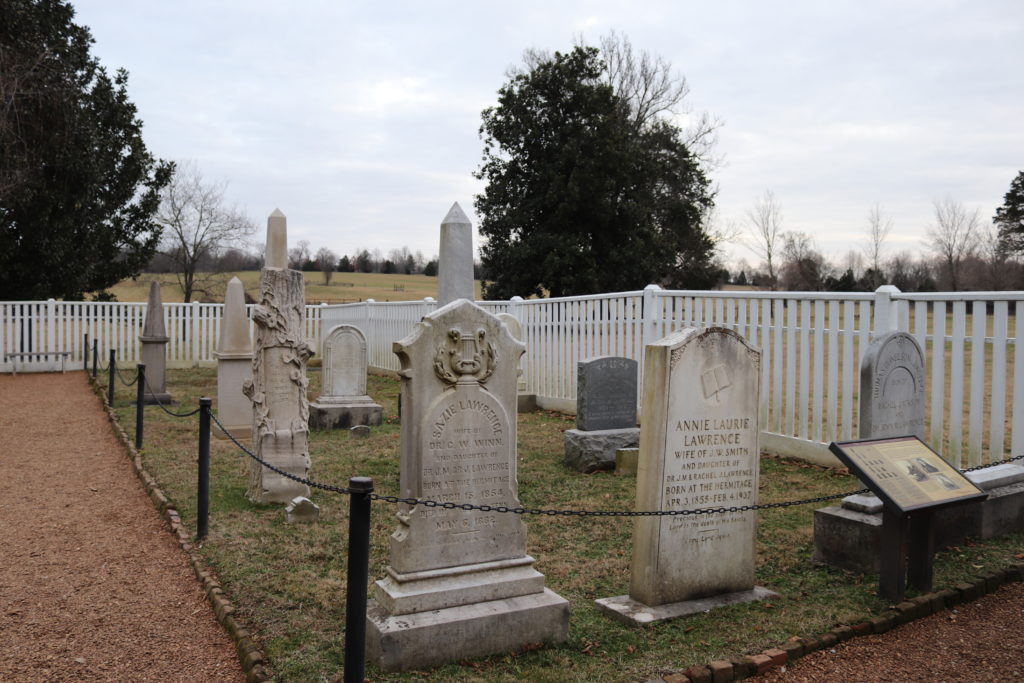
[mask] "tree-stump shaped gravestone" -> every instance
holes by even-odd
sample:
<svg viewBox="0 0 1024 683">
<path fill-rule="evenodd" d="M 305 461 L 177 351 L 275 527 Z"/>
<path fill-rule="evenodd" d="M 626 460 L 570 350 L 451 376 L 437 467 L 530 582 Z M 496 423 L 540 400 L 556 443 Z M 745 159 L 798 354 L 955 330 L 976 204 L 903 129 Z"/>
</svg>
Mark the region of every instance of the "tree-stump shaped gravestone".
<svg viewBox="0 0 1024 683">
<path fill-rule="evenodd" d="M 303 273 L 287 269 L 286 218 L 276 209 L 268 219 L 267 258 L 260 279 L 260 303 L 252 309 L 256 329 L 252 381 L 245 384 L 245 393 L 253 401 L 253 421 L 252 438 L 258 457 L 289 474 L 306 478 L 310 467 L 308 436 L 307 361 L 313 353 L 313 346 L 305 337 L 305 306 Z M 287 503 L 296 497 L 309 495 L 309 487 L 252 461 L 248 497 L 256 503 Z"/>
</svg>

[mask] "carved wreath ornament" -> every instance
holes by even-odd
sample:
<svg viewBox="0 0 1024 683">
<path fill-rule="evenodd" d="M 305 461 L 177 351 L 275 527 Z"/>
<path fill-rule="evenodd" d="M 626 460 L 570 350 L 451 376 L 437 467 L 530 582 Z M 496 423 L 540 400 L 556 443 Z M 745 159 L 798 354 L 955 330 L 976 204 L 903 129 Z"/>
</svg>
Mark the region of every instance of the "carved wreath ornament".
<svg viewBox="0 0 1024 683">
<path fill-rule="evenodd" d="M 445 339 L 438 347 L 434 362 L 434 368 L 437 375 L 441 380 L 449 384 L 468 380 L 483 383 L 492 375 L 497 363 L 497 355 L 493 344 L 487 339 L 485 329 L 479 328 L 474 335 L 468 335 L 456 328 L 450 328 Z"/>
</svg>

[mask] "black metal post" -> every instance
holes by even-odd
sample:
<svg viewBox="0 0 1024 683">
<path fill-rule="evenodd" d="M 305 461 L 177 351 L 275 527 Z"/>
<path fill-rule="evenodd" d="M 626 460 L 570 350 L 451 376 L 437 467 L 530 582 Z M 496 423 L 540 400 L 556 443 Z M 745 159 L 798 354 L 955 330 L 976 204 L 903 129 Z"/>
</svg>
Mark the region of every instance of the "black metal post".
<svg viewBox="0 0 1024 683">
<path fill-rule="evenodd" d="M 350 497 L 349 535 L 344 662 L 344 683 L 360 683 L 364 682 L 365 668 L 367 592 L 370 531 L 371 502 L 370 495 L 373 491 L 373 480 L 366 477 L 353 477 L 349 479 Z"/>
<path fill-rule="evenodd" d="M 197 513 L 197 541 L 201 541 L 207 536 L 208 530 L 209 502 L 209 477 L 210 455 L 211 409 L 212 399 L 208 397 L 202 397 L 199 401 L 200 405 L 199 414 L 199 449 L 198 472 Z"/>
<path fill-rule="evenodd" d="M 137 450 L 141 449 L 143 443 L 144 421 L 145 364 L 137 364 L 137 376 L 136 421 L 135 446 Z"/>
<path fill-rule="evenodd" d="M 84 333 L 83 356 L 83 367 L 84 371 L 88 372 L 89 345 L 89 337 L 88 333 Z"/>
<path fill-rule="evenodd" d="M 881 533 L 880 569 L 879 576 L 880 586 L 879 595 L 895 603 L 903 601 L 906 589 L 907 565 L 907 516 L 888 504 L 883 509 L 883 519 Z"/>
<path fill-rule="evenodd" d="M 92 375 L 95 380 L 97 376 L 98 360 L 98 340 L 93 340 L 92 353 L 93 358 L 93 362 Z"/>
<path fill-rule="evenodd" d="M 116 349 L 109 349 L 109 359 L 108 402 L 109 406 L 113 409 L 114 403 L 115 375 L 116 371 Z"/>
</svg>

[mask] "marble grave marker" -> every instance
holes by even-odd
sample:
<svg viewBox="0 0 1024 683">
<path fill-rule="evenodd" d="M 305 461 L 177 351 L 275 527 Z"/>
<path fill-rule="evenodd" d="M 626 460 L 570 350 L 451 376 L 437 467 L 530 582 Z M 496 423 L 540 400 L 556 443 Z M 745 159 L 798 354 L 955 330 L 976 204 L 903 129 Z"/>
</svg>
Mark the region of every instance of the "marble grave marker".
<svg viewBox="0 0 1024 683">
<path fill-rule="evenodd" d="M 221 423 L 235 439 L 250 441 L 252 433 L 253 410 L 251 401 L 243 392 L 243 385 L 252 379 L 252 345 L 242 283 L 239 278 L 233 277 L 227 285 L 219 341 L 215 354 L 218 371 L 217 398 L 217 416 Z M 211 430 L 216 438 L 227 439 L 219 427 Z"/>
<path fill-rule="evenodd" d="M 533 568 L 534 559 L 526 554 L 526 530 L 521 516 L 508 513 L 401 505 L 397 514 L 399 525 L 391 537 L 390 562 L 385 579 L 378 581 L 368 614 L 368 651 L 370 658 L 387 671 L 420 668 L 466 657 L 519 650 L 526 643 L 564 641 L 568 634 L 568 602 L 544 587 L 544 577 Z M 402 497 L 506 507 L 518 507 L 516 467 L 516 366 L 524 347 L 496 317 L 470 301 L 461 298 L 425 316 L 409 336 L 393 345 L 401 361 L 402 401 L 400 482 Z"/>
<path fill-rule="evenodd" d="M 637 447 L 641 431 L 637 427 L 637 361 L 624 357 L 602 356 L 579 361 L 577 367 L 577 405 L 576 428 L 564 432 L 566 465 L 583 472 L 614 468 L 616 449 Z"/>
<path fill-rule="evenodd" d="M 345 429 L 358 425 L 380 425 L 382 421 L 382 407 L 367 395 L 367 343 L 364 335 L 357 327 L 350 325 L 336 325 L 329 330 L 323 341 L 322 390 L 320 397 L 310 405 L 310 427 L 314 429 Z"/>
<path fill-rule="evenodd" d="M 149 404 L 161 403 L 168 404 L 172 402 L 172 398 L 166 389 L 166 349 L 169 338 L 166 331 L 160 288 L 160 284 L 154 280 L 151 284 L 149 293 L 143 332 L 139 339 L 141 343 L 141 360 L 145 367 L 145 382 L 144 403 Z"/>
<path fill-rule="evenodd" d="M 912 335 L 902 332 L 889 332 L 878 337 L 869 344 L 864 354 L 861 365 L 861 381 L 859 411 L 859 439 L 870 439 L 914 435 L 924 439 L 925 386 L 924 381 L 925 372 L 924 355 L 918 342 Z"/>
<path fill-rule="evenodd" d="M 305 336 L 305 302 L 303 273 L 287 269 L 286 217 L 277 209 L 268 218 L 266 265 L 260 273 L 260 302 L 253 310 L 256 334 L 251 381 L 245 384 L 244 392 L 253 402 L 252 441 L 260 458 L 293 475 L 307 478 L 310 468 L 308 441 L 309 406 L 306 391 L 308 381 L 306 375 L 307 361 L 313 353 L 313 345 Z M 286 504 L 297 496 L 309 496 L 309 488 L 251 461 L 248 497 L 255 502 Z"/>
<path fill-rule="evenodd" d="M 729 507 L 756 504 L 759 473 L 759 424 L 760 354 L 735 333 L 723 328 L 686 328 L 646 347 L 640 451 L 637 478 L 637 510 L 661 510 Z M 634 525 L 630 594 L 596 601 L 598 607 L 629 623 L 644 624 L 703 611 L 721 605 L 760 599 L 775 594 L 754 585 L 756 511 L 705 515 L 638 517 Z"/>
</svg>

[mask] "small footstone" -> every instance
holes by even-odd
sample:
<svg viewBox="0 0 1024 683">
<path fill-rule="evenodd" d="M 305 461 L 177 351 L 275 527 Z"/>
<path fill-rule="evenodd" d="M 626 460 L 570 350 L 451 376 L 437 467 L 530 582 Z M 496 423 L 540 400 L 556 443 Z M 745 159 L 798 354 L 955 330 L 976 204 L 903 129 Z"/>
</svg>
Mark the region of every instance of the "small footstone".
<svg viewBox="0 0 1024 683">
<path fill-rule="evenodd" d="M 356 425 L 358 426 L 351 427 L 349 431 L 351 439 L 364 439 L 369 437 L 371 433 L 370 427 L 366 425 Z"/>
<path fill-rule="evenodd" d="M 286 522 L 290 524 L 293 523 L 313 523 L 318 521 L 320 510 L 318 506 L 307 498 L 301 496 L 292 499 L 285 509 Z"/>
</svg>

